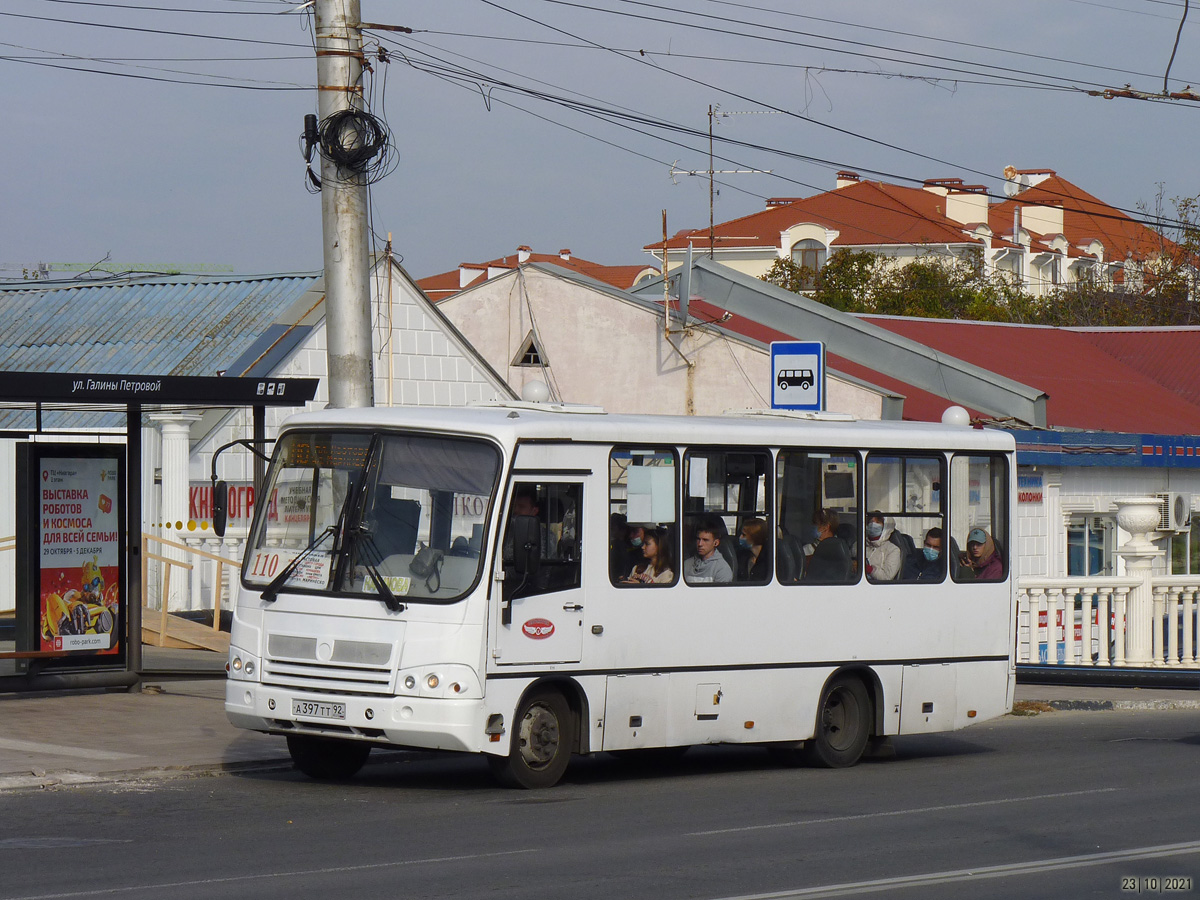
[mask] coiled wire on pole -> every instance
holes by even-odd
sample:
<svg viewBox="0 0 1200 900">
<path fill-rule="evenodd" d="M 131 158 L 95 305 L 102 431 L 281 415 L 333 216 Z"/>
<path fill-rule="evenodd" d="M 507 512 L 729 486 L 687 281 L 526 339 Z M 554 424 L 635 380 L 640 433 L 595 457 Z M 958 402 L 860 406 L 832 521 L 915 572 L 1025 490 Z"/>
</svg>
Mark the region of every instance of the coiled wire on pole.
<svg viewBox="0 0 1200 900">
<path fill-rule="evenodd" d="M 394 146 L 389 129 L 383 121 L 370 113 L 354 108 L 348 108 L 333 113 L 319 124 L 319 145 L 322 156 L 336 164 L 341 170 L 363 176 L 367 183 L 373 183 L 388 174 L 396 166 L 396 158 L 393 152 Z"/>
</svg>

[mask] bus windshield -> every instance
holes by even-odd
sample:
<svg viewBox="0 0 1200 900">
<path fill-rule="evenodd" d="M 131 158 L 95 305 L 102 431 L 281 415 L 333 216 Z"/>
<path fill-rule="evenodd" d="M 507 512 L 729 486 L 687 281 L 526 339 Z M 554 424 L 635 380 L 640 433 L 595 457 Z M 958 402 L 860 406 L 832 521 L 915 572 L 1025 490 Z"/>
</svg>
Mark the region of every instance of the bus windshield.
<svg viewBox="0 0 1200 900">
<path fill-rule="evenodd" d="M 287 433 L 278 443 L 264 495 L 269 499 L 260 509 L 252 529 L 243 577 L 248 586 L 265 587 L 281 579 L 286 590 L 377 596 L 382 588 L 401 601 L 449 602 L 463 597 L 478 580 L 486 522 L 496 489 L 501 457 L 495 447 L 482 441 L 425 435 L 308 431 Z"/>
</svg>

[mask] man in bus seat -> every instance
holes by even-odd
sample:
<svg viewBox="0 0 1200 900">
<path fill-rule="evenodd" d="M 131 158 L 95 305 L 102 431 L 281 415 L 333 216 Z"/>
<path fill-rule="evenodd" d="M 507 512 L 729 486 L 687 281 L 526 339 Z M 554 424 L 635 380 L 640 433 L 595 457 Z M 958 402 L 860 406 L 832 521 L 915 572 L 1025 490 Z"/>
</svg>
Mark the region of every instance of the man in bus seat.
<svg viewBox="0 0 1200 900">
<path fill-rule="evenodd" d="M 944 565 L 942 554 L 943 530 L 939 527 L 932 527 L 926 534 L 923 547 L 912 555 L 906 563 L 903 577 L 905 581 L 932 582 L 942 581 L 944 574 Z"/>
<path fill-rule="evenodd" d="M 696 555 L 689 557 L 684 566 L 685 579 L 690 583 L 729 583 L 733 581 L 733 570 L 720 550 L 721 536 L 726 531 L 717 521 L 715 517 L 707 517 L 700 522 L 695 531 Z"/>
<path fill-rule="evenodd" d="M 880 511 L 873 511 L 868 514 L 866 526 L 865 570 L 868 578 L 874 581 L 894 581 L 900 573 L 904 561 L 899 547 L 890 540 L 895 528 L 895 519 L 889 516 L 884 516 Z"/>
<path fill-rule="evenodd" d="M 839 518 L 835 510 L 828 508 L 820 508 L 813 514 L 812 521 L 815 532 L 815 542 L 811 553 L 806 561 L 804 579 L 811 583 L 822 583 L 826 584 L 843 583 L 850 581 L 855 572 L 854 563 L 847 544 L 837 536 Z"/>
</svg>

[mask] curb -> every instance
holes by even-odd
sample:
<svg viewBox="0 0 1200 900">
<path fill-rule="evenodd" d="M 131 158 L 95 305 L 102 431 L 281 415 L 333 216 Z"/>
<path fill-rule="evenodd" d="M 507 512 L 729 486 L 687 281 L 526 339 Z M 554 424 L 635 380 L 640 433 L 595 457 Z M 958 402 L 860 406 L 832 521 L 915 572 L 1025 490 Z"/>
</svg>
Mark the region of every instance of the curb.
<svg viewBox="0 0 1200 900">
<path fill-rule="evenodd" d="M 1046 703 L 1055 709 L 1060 710 L 1107 711 L 1120 710 L 1200 710 L 1200 700 L 1162 699 L 1148 699 L 1146 700 L 1059 700 L 1037 701 Z"/>
<path fill-rule="evenodd" d="M 31 770 L 27 773 L 0 774 L 0 793 L 23 790 L 42 790 L 63 787 L 88 786 L 134 782 L 160 781 L 175 778 L 192 778 L 211 777 L 248 772 L 288 771 L 294 768 L 292 759 L 284 758 L 232 763 L 198 764 L 187 766 L 164 766 L 104 773 L 87 773 L 70 770 L 50 771 Z"/>
</svg>

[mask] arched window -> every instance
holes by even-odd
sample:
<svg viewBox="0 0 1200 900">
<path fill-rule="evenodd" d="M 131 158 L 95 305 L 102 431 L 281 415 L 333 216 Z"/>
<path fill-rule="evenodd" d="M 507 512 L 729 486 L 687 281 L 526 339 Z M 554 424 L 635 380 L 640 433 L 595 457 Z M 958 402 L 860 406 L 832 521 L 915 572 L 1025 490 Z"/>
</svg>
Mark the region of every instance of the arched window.
<svg viewBox="0 0 1200 900">
<path fill-rule="evenodd" d="M 805 290 L 813 290 L 816 285 L 816 276 L 824 264 L 826 257 L 826 246 L 821 242 L 814 239 L 806 239 L 798 242 L 792 247 L 791 256 L 793 263 L 805 270 L 802 279 L 801 287 Z"/>
</svg>

